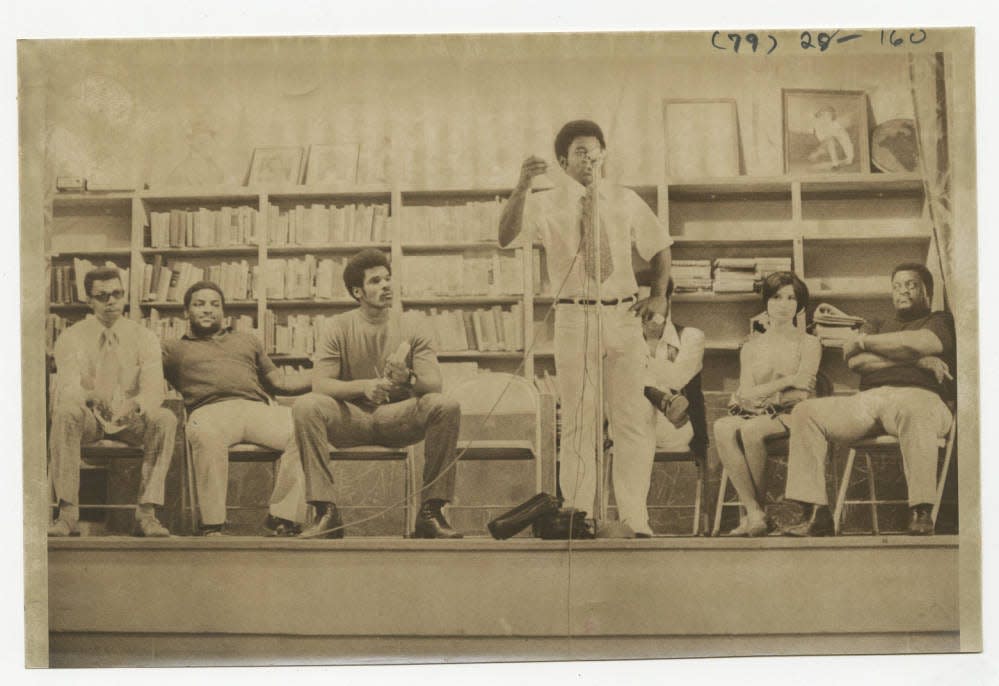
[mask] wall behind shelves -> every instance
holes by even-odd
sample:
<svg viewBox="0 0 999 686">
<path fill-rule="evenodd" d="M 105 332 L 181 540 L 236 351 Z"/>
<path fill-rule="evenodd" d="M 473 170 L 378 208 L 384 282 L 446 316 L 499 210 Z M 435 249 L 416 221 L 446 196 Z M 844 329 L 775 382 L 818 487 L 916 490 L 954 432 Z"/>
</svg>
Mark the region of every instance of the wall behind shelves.
<svg viewBox="0 0 999 686">
<path fill-rule="evenodd" d="M 822 60 L 770 57 L 769 61 L 663 57 L 670 47 L 666 36 L 605 36 L 573 37 L 572 49 L 561 50 L 559 40 L 505 36 L 469 41 L 458 37 L 392 41 L 388 44 L 362 38 L 334 42 L 317 39 L 86 43 L 65 42 L 46 52 L 46 181 L 49 188 L 56 174 L 120 176 L 161 187 L 170 182 L 188 186 L 195 171 L 219 183 L 238 184 L 244 181 L 253 147 L 339 142 L 362 143 L 359 178 L 371 183 L 394 175 L 403 182 L 431 186 L 511 185 L 523 156 L 533 153 L 552 159 L 551 143 L 558 126 L 569 118 L 591 117 L 603 124 L 612 148 L 608 171 L 628 181 L 656 182 L 663 167 L 662 99 L 731 97 L 737 100 L 744 161 L 749 175 L 772 175 L 781 173 L 781 88 L 861 89 L 869 93 L 874 123 L 912 115 L 903 55 L 824 56 Z"/>
</svg>

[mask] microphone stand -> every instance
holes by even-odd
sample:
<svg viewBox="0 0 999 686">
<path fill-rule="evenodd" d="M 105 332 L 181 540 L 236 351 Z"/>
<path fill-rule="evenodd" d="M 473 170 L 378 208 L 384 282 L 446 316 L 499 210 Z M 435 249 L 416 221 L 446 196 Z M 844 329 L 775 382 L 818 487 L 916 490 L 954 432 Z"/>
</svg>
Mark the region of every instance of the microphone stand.
<svg viewBox="0 0 999 686">
<path fill-rule="evenodd" d="M 591 236 L 594 244 L 596 268 L 594 278 L 596 285 L 596 344 L 597 348 L 595 418 L 596 492 L 596 502 L 593 515 L 595 520 L 605 520 L 608 498 L 607 489 L 607 478 L 605 474 L 604 443 L 604 376 L 603 343 L 604 317 L 602 298 L 601 268 L 603 256 L 601 252 L 599 198 L 601 164 L 600 168 L 594 167 L 592 186 L 592 197 L 591 217 L 592 221 Z"/>
</svg>

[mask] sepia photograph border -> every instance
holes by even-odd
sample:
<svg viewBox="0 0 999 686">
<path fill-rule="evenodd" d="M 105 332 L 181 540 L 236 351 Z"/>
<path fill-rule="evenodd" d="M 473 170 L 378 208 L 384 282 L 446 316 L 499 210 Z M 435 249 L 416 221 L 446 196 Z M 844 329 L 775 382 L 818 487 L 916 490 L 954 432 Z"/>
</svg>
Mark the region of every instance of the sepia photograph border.
<svg viewBox="0 0 999 686">
<path fill-rule="evenodd" d="M 956 288 L 963 307 L 956 314 L 962 363 L 958 371 L 963 396 L 969 400 L 960 406 L 959 415 L 962 431 L 958 438 L 962 461 L 959 482 L 961 522 L 960 539 L 960 642 L 962 651 L 981 650 L 981 554 L 980 545 L 979 418 L 977 413 L 978 321 L 972 313 L 977 312 L 977 260 L 975 178 L 974 86 L 973 47 L 960 41 L 948 46 L 949 54 L 957 56 L 954 101 L 949 104 L 952 116 L 968 125 L 954 128 L 955 176 L 961 180 L 956 186 L 961 214 L 956 223 L 965 240 L 958 241 L 956 259 L 965 270 Z M 27 662 L 33 667 L 47 664 L 47 641 L 45 630 L 49 610 L 44 581 L 47 577 L 46 548 L 43 523 L 47 520 L 44 468 L 40 474 L 36 464 L 25 463 L 25 572 L 27 628 Z M 22 157 L 21 214 L 22 226 L 40 226 L 44 190 L 40 187 L 42 150 L 41 141 L 30 120 L 40 114 L 29 97 L 20 111 Z M 22 230 L 22 283 L 23 341 L 25 352 L 38 347 L 39 337 L 32 327 L 42 321 L 44 281 L 39 266 L 45 261 L 37 237 Z M 23 426 L 26 453 L 44 449 L 44 402 L 25 385 Z M 44 370 L 36 355 L 26 353 L 21 362 L 25 380 Z M 39 68 L 28 44 L 24 46 L 22 68 Z"/>
</svg>

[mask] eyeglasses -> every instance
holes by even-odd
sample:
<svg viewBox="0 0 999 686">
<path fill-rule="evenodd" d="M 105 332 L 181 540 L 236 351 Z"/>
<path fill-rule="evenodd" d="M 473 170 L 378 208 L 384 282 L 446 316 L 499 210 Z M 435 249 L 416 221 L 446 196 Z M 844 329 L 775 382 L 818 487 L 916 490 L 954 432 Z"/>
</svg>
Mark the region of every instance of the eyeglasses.
<svg viewBox="0 0 999 686">
<path fill-rule="evenodd" d="M 595 162 L 600 161 L 604 155 L 604 150 L 596 150 L 576 149 L 571 152 L 572 157 L 579 160 L 589 160 Z"/>
<path fill-rule="evenodd" d="M 93 299 L 101 303 L 107 303 L 112 297 L 116 300 L 121 300 L 125 295 L 124 291 L 120 289 L 117 289 L 110 292 L 100 292 L 92 294 Z"/>
<path fill-rule="evenodd" d="M 906 280 L 908 281 L 893 283 L 892 286 L 892 293 L 905 292 L 915 292 L 922 286 L 922 282 L 918 280 Z"/>
</svg>

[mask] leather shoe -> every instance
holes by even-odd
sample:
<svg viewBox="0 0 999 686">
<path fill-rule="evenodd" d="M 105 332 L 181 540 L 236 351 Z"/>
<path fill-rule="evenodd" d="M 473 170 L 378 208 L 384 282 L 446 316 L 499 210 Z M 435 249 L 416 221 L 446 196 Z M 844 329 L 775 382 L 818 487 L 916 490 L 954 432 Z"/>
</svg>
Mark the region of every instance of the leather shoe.
<svg viewBox="0 0 999 686">
<path fill-rule="evenodd" d="M 414 534 L 414 538 L 441 539 L 462 539 L 463 535 L 451 527 L 443 515 L 440 504 L 429 502 L 424 503 L 417 517 Z"/>
<path fill-rule="evenodd" d="M 198 535 L 208 537 L 224 536 L 224 524 L 209 524 L 207 525 L 201 525 L 198 530 Z"/>
<path fill-rule="evenodd" d="M 142 517 L 136 519 L 133 529 L 132 535 L 138 537 L 169 537 L 171 532 L 154 517 Z"/>
<path fill-rule="evenodd" d="M 301 527 L 296 523 L 290 520 L 268 514 L 264 526 L 272 536 L 281 537 L 290 537 L 299 535 L 301 532 Z"/>
<path fill-rule="evenodd" d="M 79 536 L 80 534 L 78 530 L 68 521 L 58 517 L 48 528 L 48 537 L 60 537 Z"/>
<path fill-rule="evenodd" d="M 345 534 L 342 518 L 335 504 L 329 502 L 326 507 L 326 511 L 314 524 L 302 531 L 299 537 L 306 538 L 343 539 Z"/>
<path fill-rule="evenodd" d="M 935 528 L 930 509 L 918 506 L 911 508 L 911 520 L 907 530 L 910 535 L 933 535 Z"/>
<path fill-rule="evenodd" d="M 827 506 L 811 505 L 811 511 L 807 513 L 801 522 L 784 527 L 781 532 L 783 535 L 796 537 L 829 536 L 834 534 L 834 527 L 831 512 Z"/>
</svg>

